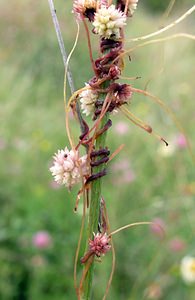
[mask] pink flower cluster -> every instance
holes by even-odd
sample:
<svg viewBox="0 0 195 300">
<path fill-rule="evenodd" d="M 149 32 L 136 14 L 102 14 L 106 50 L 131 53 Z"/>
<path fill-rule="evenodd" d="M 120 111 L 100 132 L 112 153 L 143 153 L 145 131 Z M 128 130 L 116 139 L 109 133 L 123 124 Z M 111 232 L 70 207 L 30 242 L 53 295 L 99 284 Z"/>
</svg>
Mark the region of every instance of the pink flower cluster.
<svg viewBox="0 0 195 300">
<path fill-rule="evenodd" d="M 110 240 L 110 238 L 106 233 L 102 234 L 103 233 L 96 233 L 98 234 L 94 234 L 94 239 L 89 241 L 89 247 L 90 251 L 98 257 L 105 254 L 111 249 L 111 245 L 109 244 Z"/>
<path fill-rule="evenodd" d="M 33 237 L 32 242 L 35 247 L 41 249 L 45 249 L 51 246 L 52 244 L 52 240 L 50 234 L 46 231 L 40 231 L 36 233 Z"/>
</svg>

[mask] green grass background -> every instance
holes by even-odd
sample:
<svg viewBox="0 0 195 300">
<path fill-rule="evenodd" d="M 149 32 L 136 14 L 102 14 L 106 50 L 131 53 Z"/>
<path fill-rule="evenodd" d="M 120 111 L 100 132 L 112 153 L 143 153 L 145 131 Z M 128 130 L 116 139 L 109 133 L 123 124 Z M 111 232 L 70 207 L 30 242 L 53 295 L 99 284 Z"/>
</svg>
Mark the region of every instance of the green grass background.
<svg viewBox="0 0 195 300">
<path fill-rule="evenodd" d="M 73 263 L 82 215 L 73 213 L 77 187 L 69 194 L 65 188 L 54 189 L 51 184 L 52 178 L 48 170 L 52 160 L 52 155 L 57 149 L 61 149 L 68 143 L 64 123 L 63 96 L 63 66 L 47 2 L 26 0 L 8 1 L 2 0 L 0 14 L 0 98 L 1 132 L 0 144 L 1 148 L 0 169 L 0 207 L 1 211 L 0 226 L 0 299 L 7 300 L 49 300 L 76 299 L 73 284 Z M 195 285 L 188 286 L 182 280 L 179 270 L 181 258 L 187 254 L 195 255 L 194 229 L 195 223 L 194 196 L 195 192 L 194 165 L 187 150 L 176 147 L 170 156 L 160 155 L 161 143 L 154 138 L 133 125 L 123 115 L 119 114 L 113 117 L 113 127 L 109 130 L 108 144 L 112 152 L 124 142 L 126 148 L 110 163 L 109 174 L 104 181 L 103 192 L 110 218 L 112 230 L 129 223 L 139 221 L 151 221 L 155 218 L 161 218 L 166 226 L 166 234 L 163 240 L 153 235 L 148 226 L 133 228 L 114 237 L 117 261 L 116 269 L 108 299 L 119 300 L 161 299 L 168 300 L 195 300 Z M 194 79 L 195 75 L 194 62 L 195 43 L 189 40 L 182 38 L 172 41 L 148 46 L 135 50 L 131 55 L 131 63 L 125 58 L 125 69 L 123 74 L 130 77 L 138 75 L 142 78 L 132 83 L 134 87 L 145 88 L 148 81 L 147 89 L 162 99 L 175 113 L 189 138 L 193 153 L 195 148 L 194 117 Z M 176 126 L 165 112 L 148 98 L 134 94 L 130 110 L 150 125 L 173 145 L 179 132 Z M 167 24 L 179 16 L 192 5 L 194 1 L 183 1 L 180 5 L 176 3 L 169 19 L 162 20 L 163 11 L 156 12 L 140 0 L 140 5 L 133 19 L 129 21 L 126 32 L 128 38 L 139 36 L 156 30 L 163 24 Z M 80 88 L 93 76 L 89 60 L 84 31 L 82 27 L 78 43 L 70 64 L 76 88 Z M 66 1 L 56 1 L 56 7 L 62 29 L 67 51 L 71 50 L 76 34 L 76 27 L 71 10 L 71 0 Z M 96 267 L 93 300 L 102 299 L 111 266 L 111 257 L 109 253 Z M 52 246 L 44 250 L 37 249 L 32 243 L 33 234 L 41 230 L 47 230 L 52 238 Z M 168 33 L 188 32 L 194 34 L 194 14 L 177 26 Z M 133 182 L 121 182 L 123 171 L 119 168 L 122 161 L 127 163 L 135 176 Z M 169 248 L 170 241 L 178 236 L 186 245 L 182 251 L 174 252 Z M 121 121 L 128 125 L 128 131 L 123 135 L 116 134 L 116 125 Z M 149 298 L 148 292 L 154 285 L 161 289 L 161 297 Z M 93 36 L 94 54 L 98 55 L 97 37 Z M 75 137 L 79 134 L 78 125 L 72 122 Z M 130 48 L 133 44 L 127 43 L 125 48 Z"/>
</svg>

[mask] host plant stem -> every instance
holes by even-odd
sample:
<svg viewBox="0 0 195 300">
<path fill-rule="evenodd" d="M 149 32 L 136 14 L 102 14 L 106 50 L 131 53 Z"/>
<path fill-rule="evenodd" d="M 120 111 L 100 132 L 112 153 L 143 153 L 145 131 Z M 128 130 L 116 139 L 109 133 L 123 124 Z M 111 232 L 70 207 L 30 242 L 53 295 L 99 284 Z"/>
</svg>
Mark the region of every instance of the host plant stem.
<svg viewBox="0 0 195 300">
<path fill-rule="evenodd" d="M 91 189 L 91 198 L 89 210 L 88 226 L 87 233 L 87 249 L 85 250 L 88 250 L 88 241 L 89 239 L 93 239 L 93 232 L 97 234 L 100 209 L 101 190 L 102 188 L 102 178 L 98 178 L 92 182 Z M 93 261 L 90 266 L 84 281 L 83 286 L 82 296 L 82 300 L 90 300 L 91 298 L 91 294 L 93 277 L 94 265 L 94 261 Z M 106 144 L 106 140 L 107 132 L 106 130 L 104 133 L 97 137 L 95 146 L 95 150 L 99 150 L 101 148 L 105 148 Z M 102 120 L 100 124 L 100 128 L 103 128 L 106 123 L 108 120 L 109 113 L 106 113 Z M 100 172 L 105 168 L 105 164 L 102 164 L 92 169 L 94 173 L 96 173 Z M 100 95 L 99 101 L 101 98 L 103 103 L 104 100 L 105 94 L 101 95 Z"/>
</svg>

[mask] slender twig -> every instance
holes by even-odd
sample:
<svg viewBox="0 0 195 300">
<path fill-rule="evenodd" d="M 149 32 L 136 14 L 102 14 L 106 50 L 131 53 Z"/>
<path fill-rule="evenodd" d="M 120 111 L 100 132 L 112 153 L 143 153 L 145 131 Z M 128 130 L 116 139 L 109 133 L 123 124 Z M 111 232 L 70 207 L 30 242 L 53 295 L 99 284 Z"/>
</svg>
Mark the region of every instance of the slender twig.
<svg viewBox="0 0 195 300">
<path fill-rule="evenodd" d="M 58 42 L 62 56 L 62 57 L 65 69 L 67 65 L 67 55 L 60 27 L 58 19 L 56 14 L 56 10 L 54 6 L 53 0 L 48 0 L 49 5 L 53 22 L 57 37 L 58 41 Z M 73 94 L 75 90 L 74 83 L 71 71 L 70 70 L 68 66 L 67 71 L 67 77 L 69 85 L 71 92 L 71 94 Z M 80 124 L 81 132 L 83 133 L 84 131 L 83 120 L 81 115 L 80 108 L 78 103 L 76 103 L 76 110 L 78 117 L 79 122 Z"/>
</svg>

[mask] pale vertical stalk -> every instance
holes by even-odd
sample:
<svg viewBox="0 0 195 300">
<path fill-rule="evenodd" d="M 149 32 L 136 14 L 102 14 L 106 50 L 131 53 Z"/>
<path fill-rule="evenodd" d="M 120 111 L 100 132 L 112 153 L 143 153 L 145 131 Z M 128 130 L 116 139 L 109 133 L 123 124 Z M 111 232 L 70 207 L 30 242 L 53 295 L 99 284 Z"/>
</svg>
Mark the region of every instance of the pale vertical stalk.
<svg viewBox="0 0 195 300">
<path fill-rule="evenodd" d="M 48 0 L 49 5 L 52 18 L 58 41 L 58 42 L 62 56 L 63 61 L 64 65 L 64 67 L 66 67 L 67 61 L 67 55 L 61 31 L 58 19 L 56 13 L 56 11 L 54 5 L 53 0 Z M 68 80 L 71 92 L 73 94 L 75 90 L 72 75 L 69 68 L 68 67 L 67 74 Z"/>
<path fill-rule="evenodd" d="M 64 43 L 61 31 L 59 22 L 57 17 L 56 12 L 54 5 L 53 0 L 48 0 L 49 5 L 52 18 L 59 46 L 61 52 L 64 65 L 65 69 L 67 65 L 67 59 L 68 59 Z M 74 83 L 73 79 L 72 74 L 69 67 L 67 69 L 67 76 L 71 94 L 73 94 L 75 90 Z M 81 131 L 83 133 L 85 130 L 83 123 L 83 120 L 81 115 L 80 108 L 78 103 L 76 103 L 76 110 L 78 117 L 79 122 Z"/>
</svg>

